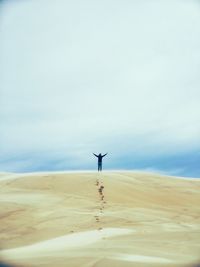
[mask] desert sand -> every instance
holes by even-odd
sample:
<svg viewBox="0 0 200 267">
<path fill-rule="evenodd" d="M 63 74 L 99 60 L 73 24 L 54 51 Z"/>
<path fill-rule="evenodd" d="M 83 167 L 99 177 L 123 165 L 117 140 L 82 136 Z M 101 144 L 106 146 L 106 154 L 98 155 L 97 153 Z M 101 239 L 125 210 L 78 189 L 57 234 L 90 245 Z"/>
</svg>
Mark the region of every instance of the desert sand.
<svg viewBox="0 0 200 267">
<path fill-rule="evenodd" d="M 1 222 L 0 227 L 1 259 L 16 266 L 37 266 L 102 267 L 157 266 L 161 267 L 184 266 L 194 266 L 200 260 L 200 179 L 185 179 L 150 173 L 134 172 L 79 172 L 75 173 L 60 172 L 60 173 L 0 174 L 0 214 Z"/>
</svg>

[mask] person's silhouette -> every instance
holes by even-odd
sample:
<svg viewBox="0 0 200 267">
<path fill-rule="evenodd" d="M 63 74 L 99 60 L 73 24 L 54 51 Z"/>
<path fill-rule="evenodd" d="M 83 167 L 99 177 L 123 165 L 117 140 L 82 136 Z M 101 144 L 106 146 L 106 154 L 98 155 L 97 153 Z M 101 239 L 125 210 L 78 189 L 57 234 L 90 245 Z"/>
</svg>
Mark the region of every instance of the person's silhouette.
<svg viewBox="0 0 200 267">
<path fill-rule="evenodd" d="M 107 155 L 107 153 L 103 155 L 101 155 L 101 153 L 98 155 L 97 155 L 94 153 L 92 154 L 98 158 L 98 171 L 102 171 L 102 158 Z"/>
</svg>

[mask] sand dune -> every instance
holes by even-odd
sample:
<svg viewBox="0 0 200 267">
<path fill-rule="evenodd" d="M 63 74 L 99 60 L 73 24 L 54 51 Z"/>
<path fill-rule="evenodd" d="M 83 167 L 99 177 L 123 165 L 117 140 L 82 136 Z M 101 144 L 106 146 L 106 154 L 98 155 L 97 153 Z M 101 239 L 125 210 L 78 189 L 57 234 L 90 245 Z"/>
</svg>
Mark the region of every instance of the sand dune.
<svg viewBox="0 0 200 267">
<path fill-rule="evenodd" d="M 184 179 L 138 172 L 105 172 L 101 173 L 89 172 L 68 173 L 60 172 L 61 173 L 0 174 L 0 210 L 1 222 L 0 226 L 1 258 L 14 264 L 26 266 L 52 266 L 87 267 L 98 266 L 102 267 L 111 266 L 187 266 L 200 260 L 200 179 Z"/>
</svg>

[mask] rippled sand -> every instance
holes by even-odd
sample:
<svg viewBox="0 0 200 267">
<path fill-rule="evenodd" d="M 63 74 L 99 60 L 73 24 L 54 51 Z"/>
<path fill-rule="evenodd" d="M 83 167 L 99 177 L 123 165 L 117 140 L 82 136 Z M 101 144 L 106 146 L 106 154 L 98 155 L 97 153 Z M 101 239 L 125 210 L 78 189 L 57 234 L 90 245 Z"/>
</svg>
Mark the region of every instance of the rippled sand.
<svg viewBox="0 0 200 267">
<path fill-rule="evenodd" d="M 158 266 L 194 266 L 189 264 L 197 262 L 200 258 L 200 179 L 185 179 L 138 172 L 106 172 L 100 173 L 91 172 L 73 173 L 4 174 L 0 174 L 0 214 L 1 218 L 0 231 L 0 237 L 2 250 L 0 258 L 17 266 L 54 266 L 85 267 Z"/>
</svg>

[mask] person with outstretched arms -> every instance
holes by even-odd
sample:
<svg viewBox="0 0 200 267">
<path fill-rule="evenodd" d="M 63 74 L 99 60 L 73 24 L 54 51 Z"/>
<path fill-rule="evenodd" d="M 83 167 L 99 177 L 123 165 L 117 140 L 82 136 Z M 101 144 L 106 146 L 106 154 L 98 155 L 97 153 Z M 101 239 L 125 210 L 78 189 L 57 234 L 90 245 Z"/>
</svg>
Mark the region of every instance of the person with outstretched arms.
<svg viewBox="0 0 200 267">
<path fill-rule="evenodd" d="M 107 153 L 103 155 L 101 153 L 98 155 L 97 156 L 94 152 L 93 155 L 98 158 L 98 171 L 102 171 L 102 162 L 103 156 L 104 158 L 107 154 Z"/>
</svg>

